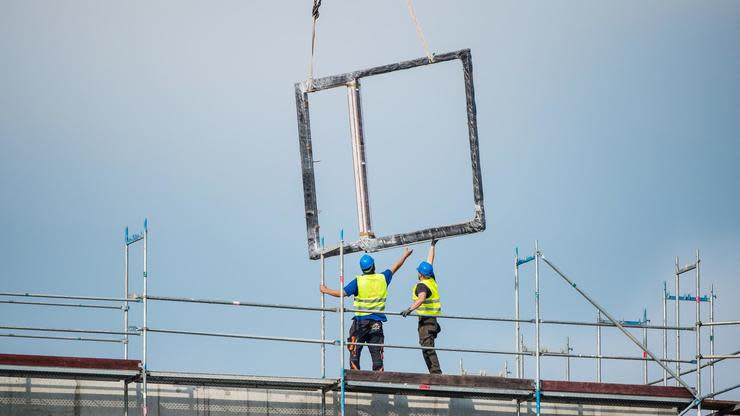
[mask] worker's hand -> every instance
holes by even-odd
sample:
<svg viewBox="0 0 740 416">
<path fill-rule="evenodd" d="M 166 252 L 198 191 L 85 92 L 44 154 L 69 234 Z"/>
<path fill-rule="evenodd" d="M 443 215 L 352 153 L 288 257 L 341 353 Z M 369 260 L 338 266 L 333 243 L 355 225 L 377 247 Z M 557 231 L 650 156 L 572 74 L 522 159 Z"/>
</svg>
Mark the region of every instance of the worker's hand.
<svg viewBox="0 0 740 416">
<path fill-rule="evenodd" d="M 410 308 L 408 308 L 401 312 L 401 316 L 405 318 L 406 317 L 410 315 L 412 311 Z"/>
<path fill-rule="evenodd" d="M 408 258 L 413 252 L 413 250 L 407 247 L 405 250 L 403 254 L 404 256 L 404 258 Z"/>
<path fill-rule="evenodd" d="M 328 289 L 324 284 L 320 284 L 319 289 L 322 294 L 326 294 L 328 290 Z"/>
<path fill-rule="evenodd" d="M 433 246 L 433 247 L 437 244 L 438 240 L 439 239 L 432 239 L 431 242 L 431 246 Z"/>
</svg>

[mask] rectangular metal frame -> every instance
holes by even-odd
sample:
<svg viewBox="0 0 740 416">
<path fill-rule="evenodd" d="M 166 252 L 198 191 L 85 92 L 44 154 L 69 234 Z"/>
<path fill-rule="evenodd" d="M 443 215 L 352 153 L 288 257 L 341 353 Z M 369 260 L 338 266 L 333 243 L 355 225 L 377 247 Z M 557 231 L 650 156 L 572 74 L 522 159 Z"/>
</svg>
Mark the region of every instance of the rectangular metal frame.
<svg viewBox="0 0 740 416">
<path fill-rule="evenodd" d="M 468 133 L 472 171 L 472 180 L 474 211 L 474 217 L 467 222 L 378 237 L 365 237 L 353 242 L 344 242 L 344 252 L 349 253 L 362 251 L 369 252 L 435 239 L 479 232 L 485 230 L 485 220 L 477 127 L 475 98 L 474 94 L 471 53 L 469 49 L 435 55 L 433 63 L 427 57 L 372 68 L 318 79 L 296 83 L 295 87 L 299 140 L 300 148 L 309 259 L 319 259 L 322 251 L 320 244 L 320 228 L 319 224 L 313 154 L 311 138 L 308 93 L 345 86 L 362 78 L 444 62 L 458 60 L 462 63 L 466 101 Z M 324 248 L 325 257 L 339 255 L 338 245 Z"/>
</svg>

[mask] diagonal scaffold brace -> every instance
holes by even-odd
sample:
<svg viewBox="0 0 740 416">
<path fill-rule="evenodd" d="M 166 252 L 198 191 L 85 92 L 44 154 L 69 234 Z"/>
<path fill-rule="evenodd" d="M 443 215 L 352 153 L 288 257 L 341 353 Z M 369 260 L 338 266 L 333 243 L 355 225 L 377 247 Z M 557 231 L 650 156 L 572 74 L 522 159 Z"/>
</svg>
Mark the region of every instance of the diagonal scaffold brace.
<svg viewBox="0 0 740 416">
<path fill-rule="evenodd" d="M 664 363 L 659 359 L 644 345 L 636 338 L 626 330 L 624 326 L 580 288 L 576 284 L 574 281 L 569 278 L 562 272 L 558 268 L 538 251 L 537 255 L 557 274 L 561 277 L 582 296 L 593 306 L 598 310 L 613 324 L 628 338 L 644 352 L 654 361 L 658 364 L 685 388 L 690 392 L 695 399 L 692 406 L 697 404 L 702 400 L 696 393 L 686 382 Z"/>
</svg>

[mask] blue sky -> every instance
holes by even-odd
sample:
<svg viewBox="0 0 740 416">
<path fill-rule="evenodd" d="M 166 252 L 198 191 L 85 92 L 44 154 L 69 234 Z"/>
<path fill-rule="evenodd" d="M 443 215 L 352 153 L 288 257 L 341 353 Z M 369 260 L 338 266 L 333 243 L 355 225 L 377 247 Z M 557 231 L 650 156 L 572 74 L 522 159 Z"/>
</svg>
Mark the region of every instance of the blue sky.
<svg viewBox="0 0 740 416">
<path fill-rule="evenodd" d="M 307 77 L 310 42 L 310 2 L 112 2 L 78 1 L 60 3 L 5 1 L 0 4 L 0 206 L 0 280 L 3 291 L 122 296 L 123 227 L 140 228 L 144 217 L 150 220 L 150 290 L 152 294 L 318 305 L 318 264 L 307 259 L 293 84 Z M 545 254 L 618 318 L 637 319 L 645 306 L 653 323 L 660 322 L 662 281 L 671 281 L 675 255 L 685 264 L 701 249 L 703 293 L 712 282 L 718 290 L 717 319 L 738 319 L 740 229 L 737 160 L 740 155 L 740 5 L 736 2 L 554 2 L 418 1 L 415 8 L 434 53 L 467 48 L 472 49 L 487 222 L 485 233 L 441 241 L 436 266 L 447 314 L 512 315 L 514 246 L 529 252 L 537 238 Z M 460 67 L 447 64 L 365 81 L 363 95 L 374 228 L 386 234 L 463 220 L 472 214 Z M 325 1 L 318 24 L 317 77 L 423 56 L 404 2 Z M 151 369 L 319 376 L 318 346 L 152 335 L 150 346 Z M 311 102 L 322 232 L 331 243 L 343 227 L 354 238 L 356 230 L 346 98 L 340 90 L 317 94 Z M 190 305 L 152 304 L 149 326 L 318 338 L 317 314 Z M 120 313 L 105 311 L 95 313 L 0 305 L 3 324 L 120 329 Z M 438 345 L 513 349 L 513 325 L 444 322 Z M 595 312 L 552 272 L 542 270 L 543 318 L 595 320 Z M 118 357 L 121 346 L 2 339 L 1 352 Z M 595 329 L 543 328 L 543 348 L 560 351 L 568 334 L 577 353 L 594 353 Z M 414 254 L 393 280 L 388 308 L 399 311 L 409 304 L 415 264 L 425 258 L 426 246 L 415 246 Z M 442 353 L 443 371 L 456 374 L 461 357 L 467 370 L 497 374 L 508 357 Z M 641 382 L 641 364 L 604 362 L 604 381 Z M 392 318 L 385 328 L 388 343 L 416 344 L 415 321 Z M 387 351 L 387 370 L 425 371 L 418 351 Z M 640 355 L 619 333 L 605 330 L 604 353 Z M 522 271 L 522 315 L 532 315 L 532 268 Z M 738 330 L 726 327 L 717 332 L 717 352 L 737 350 Z M 573 360 L 573 379 L 594 380 L 594 362 Z M 563 359 L 544 360 L 543 377 L 564 378 Z M 141 293 L 141 253 L 132 253 L 132 292 Z M 729 385 L 739 366 L 734 363 L 717 368 L 718 386 Z M 400 254 L 401 248 L 376 254 L 379 265 L 391 264 Z M 330 285 L 337 287 L 337 261 L 327 261 Z M 337 374 L 337 349 L 331 347 L 329 375 Z M 328 337 L 339 338 L 336 318 L 329 318 Z M 355 255 L 347 257 L 347 275 L 357 272 Z M 683 324 L 693 324 L 693 309 L 686 303 Z M 654 333 L 648 344 L 660 353 L 660 333 Z M 693 351 L 693 336 L 687 336 L 683 351 Z M 682 292 L 693 291 L 693 280 L 685 278 Z M 525 329 L 526 343 L 533 347 L 533 330 Z M 134 306 L 132 322 L 140 322 L 140 310 Z M 651 365 L 651 379 L 661 374 Z"/>
</svg>

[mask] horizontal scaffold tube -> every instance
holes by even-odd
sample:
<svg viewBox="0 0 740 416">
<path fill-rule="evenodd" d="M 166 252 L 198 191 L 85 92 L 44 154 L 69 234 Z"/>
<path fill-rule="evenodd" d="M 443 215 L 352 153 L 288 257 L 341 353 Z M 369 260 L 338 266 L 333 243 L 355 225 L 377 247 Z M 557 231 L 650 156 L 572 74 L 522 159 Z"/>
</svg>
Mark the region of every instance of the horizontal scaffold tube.
<svg viewBox="0 0 740 416">
<path fill-rule="evenodd" d="M 46 332 L 80 333 L 98 334 L 113 335 L 128 335 L 137 336 L 140 334 L 137 332 L 123 332 L 117 331 L 95 330 L 73 329 L 52 328 L 30 327 L 8 326 L 0 326 L 0 329 L 9 330 L 35 331 Z"/>
<path fill-rule="evenodd" d="M 715 321 L 713 322 L 701 322 L 701 326 L 716 326 L 735 325 L 740 325 L 740 321 Z"/>
<path fill-rule="evenodd" d="M 0 292 L 0 296 L 15 297 L 42 298 L 58 299 L 81 300 L 97 301 L 118 302 L 138 302 L 139 300 L 134 298 L 126 299 L 121 298 L 105 297 L 81 296 L 55 295 L 57 294 L 43 294 L 21 293 L 16 293 Z"/>
<path fill-rule="evenodd" d="M 534 319 L 524 320 L 525 319 L 503 318 L 497 317 L 475 316 L 451 315 L 437 315 L 434 317 L 439 318 L 467 320 L 492 321 L 501 322 L 513 322 L 530 323 L 534 323 Z M 379 311 L 375 311 L 360 309 L 356 309 L 344 308 L 345 313 L 353 313 L 357 312 L 364 313 L 376 313 Z M 383 314 L 400 316 L 402 314 L 399 312 L 394 312 L 384 311 Z M 416 314 L 412 314 L 408 316 L 419 316 Z"/>
<path fill-rule="evenodd" d="M 331 308 L 311 307 L 296 305 L 274 304 L 248 302 L 246 301 L 234 301 L 211 299 L 205 299 L 185 298 L 147 295 L 148 300 L 172 302 L 207 304 L 231 306 L 239 306 L 265 308 L 267 308 L 313 311 L 336 312 L 336 308 Z"/>
<path fill-rule="evenodd" d="M 567 325 L 580 326 L 618 327 L 611 322 L 585 322 L 561 320 L 540 320 L 541 324 Z M 623 324 L 623 328 L 648 329 L 663 330 L 665 329 L 670 330 L 691 331 L 695 331 L 695 327 L 681 326 L 644 325 Z"/>
<path fill-rule="evenodd" d="M 720 358 L 718 359 L 706 361 L 702 363 L 701 368 L 703 368 L 711 366 L 726 359 L 727 358 Z M 696 368 L 691 368 L 691 369 L 683 371 L 679 374 L 682 376 L 685 375 L 690 374 L 696 371 Z M 663 378 L 660 378 L 647 383 L 649 385 L 654 385 L 659 383 L 663 381 Z M 740 354 L 740 350 L 730 354 L 733 355 Z M 667 380 L 671 380 L 673 376 L 667 376 Z M 704 355 L 702 358 L 706 358 Z"/>
<path fill-rule="evenodd" d="M 632 356 L 612 356 L 602 355 L 580 354 L 569 354 L 558 352 L 550 352 L 545 351 L 541 352 L 541 356 L 561 357 L 565 358 L 596 359 L 624 360 L 639 361 L 654 361 L 649 358 L 638 357 Z M 660 362 L 671 362 L 673 363 L 678 362 L 690 364 L 694 364 L 697 362 L 694 360 L 685 360 L 665 359 L 661 359 Z"/>
<path fill-rule="evenodd" d="M 461 352 L 486 354 L 503 355 L 522 355 L 533 356 L 534 352 L 516 352 L 496 350 L 476 349 L 451 348 L 441 347 L 431 347 L 415 346 L 392 344 L 378 344 L 370 343 L 350 342 L 346 342 L 346 345 L 352 345 L 374 347 L 380 347 L 396 349 L 432 350 L 439 351 Z"/>
<path fill-rule="evenodd" d="M 331 345 L 336 343 L 337 341 L 288 337 L 266 336 L 243 334 L 227 333 L 209 332 L 178 330 L 151 328 L 147 328 L 147 332 L 184 335 L 205 336 L 229 338 L 278 341 L 302 343 L 321 344 L 327 344 Z"/>
<path fill-rule="evenodd" d="M 467 315 L 443 315 L 434 316 L 438 318 L 466 320 L 495 321 L 493 322 L 511 322 L 528 323 L 535 324 L 535 319 L 521 319 L 481 316 Z M 569 321 L 565 320 L 540 320 L 541 324 L 561 325 L 584 326 L 618 327 L 610 322 L 603 322 L 599 323 L 593 322 Z M 688 331 L 694 331 L 696 327 L 672 326 L 642 325 L 624 325 L 625 328 L 643 328 L 661 330 L 666 329 Z M 377 311 L 345 308 L 345 313 L 353 313 L 357 312 L 364 313 L 377 313 Z M 384 311 L 383 314 L 390 315 L 400 316 L 401 312 L 394 312 Z M 408 316 L 419 316 L 416 314 L 412 314 Z"/>
<path fill-rule="evenodd" d="M 701 358 L 706 359 L 740 359 L 740 354 L 734 354 L 730 355 L 702 355 Z"/>
<path fill-rule="evenodd" d="M 40 302 L 26 301 L 4 300 L 0 300 L 0 304 L 28 305 L 46 306 L 65 307 L 89 308 L 104 309 L 122 310 L 123 306 L 100 305 L 84 304 L 56 303 L 58 302 Z"/>
<path fill-rule="evenodd" d="M 42 336 L 19 334 L 10 333 L 8 334 L 0 334 L 0 337 L 21 338 L 41 339 L 58 340 L 74 341 L 97 342 L 102 342 L 121 343 L 126 341 L 122 339 L 89 338 L 79 337 L 71 337 L 49 336 Z"/>
<path fill-rule="evenodd" d="M 693 263 L 685 266 L 676 271 L 676 275 L 680 275 L 689 271 L 696 269 L 697 265 L 697 263 Z"/>
<path fill-rule="evenodd" d="M 473 349 L 456 348 L 434 347 L 413 346 L 393 344 L 380 344 L 351 342 L 347 342 L 346 345 L 373 346 L 396 349 L 434 350 L 439 351 L 462 352 L 501 355 L 514 355 L 533 356 L 536 354 L 532 351 L 516 352 L 495 350 Z M 543 351 L 540 355 L 544 356 L 577 358 L 586 359 L 601 359 L 624 360 L 643 361 L 647 359 L 641 357 L 592 355 L 580 354 L 569 354 L 553 352 L 547 352 Z M 679 360 L 683 363 L 695 363 L 695 361 L 687 360 Z M 667 359 L 660 361 L 667 362 L 677 362 L 678 360 Z"/>
</svg>

